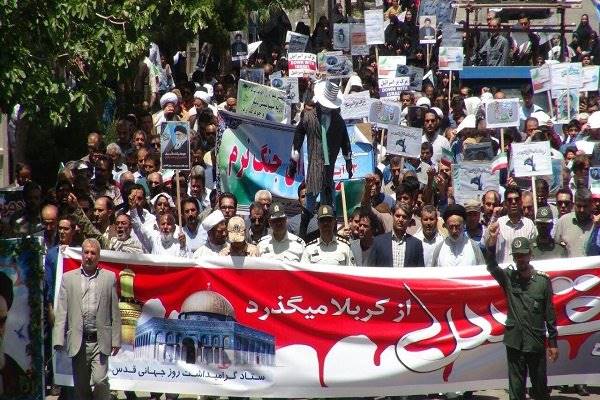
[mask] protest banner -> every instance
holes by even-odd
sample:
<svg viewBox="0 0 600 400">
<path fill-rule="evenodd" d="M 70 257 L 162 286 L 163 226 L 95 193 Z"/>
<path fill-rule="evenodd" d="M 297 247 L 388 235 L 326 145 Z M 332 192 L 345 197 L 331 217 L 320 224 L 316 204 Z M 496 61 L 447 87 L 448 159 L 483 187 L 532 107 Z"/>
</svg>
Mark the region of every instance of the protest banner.
<svg viewBox="0 0 600 400">
<path fill-rule="evenodd" d="M 437 40 L 436 35 L 437 30 L 436 17 L 435 15 L 423 15 L 419 17 L 419 44 L 435 44 Z"/>
<path fill-rule="evenodd" d="M 286 97 L 286 92 L 267 86 L 258 84 L 240 79 L 238 85 L 237 104 L 236 109 L 239 114 L 263 118 L 268 118 L 274 121 L 280 122 L 287 118 Z"/>
<path fill-rule="evenodd" d="M 240 71 L 240 79 L 260 84 L 264 84 L 264 69 L 262 68 L 242 68 Z"/>
<path fill-rule="evenodd" d="M 0 298 L 3 305 L 2 316 L 2 327 L 0 338 L 0 398 L 14 400 L 45 399 L 44 378 L 43 337 L 44 333 L 43 320 L 43 304 L 44 268 L 42 264 L 41 245 L 36 238 L 0 240 Z"/>
<path fill-rule="evenodd" d="M 362 23 L 354 23 L 350 24 L 351 44 L 351 55 L 369 55 L 370 46 L 367 44 L 366 39 L 365 25 Z"/>
<path fill-rule="evenodd" d="M 463 162 L 457 164 L 453 164 L 452 169 L 452 180 L 454 187 L 454 193 L 455 201 L 459 204 L 463 204 L 468 200 L 473 199 L 480 200 L 488 190 L 493 190 L 498 191 L 499 187 L 499 174 L 495 174 L 491 172 L 492 167 L 491 162 L 471 162 Z"/>
<path fill-rule="evenodd" d="M 346 23 L 334 23 L 333 26 L 333 49 L 338 50 L 350 51 L 350 24 Z"/>
<path fill-rule="evenodd" d="M 463 43 L 463 39 L 462 32 L 458 30 L 458 25 L 451 23 L 443 23 L 442 26 L 442 36 L 441 47 L 462 47 Z"/>
<path fill-rule="evenodd" d="M 551 86 L 553 91 L 563 89 L 571 88 L 580 89 L 583 84 L 583 78 L 582 63 L 561 63 L 559 64 L 550 64 L 550 72 Z"/>
<path fill-rule="evenodd" d="M 288 31 L 286 35 L 286 41 L 288 44 L 288 53 L 301 53 L 305 52 L 306 48 L 309 38 L 309 36 L 301 34 L 296 32 Z"/>
<path fill-rule="evenodd" d="M 486 128 L 490 129 L 494 128 L 513 127 L 518 127 L 520 122 L 520 104 L 518 98 L 513 98 L 509 99 L 501 99 L 490 101 L 485 104 Z"/>
<path fill-rule="evenodd" d="M 366 38 L 366 43 L 370 45 L 385 44 L 384 33 L 384 29 L 383 25 L 384 21 L 383 16 L 383 11 L 380 9 L 375 9 L 371 10 L 365 10 L 364 13 L 365 28 Z"/>
<path fill-rule="evenodd" d="M 562 89 L 553 91 L 556 95 L 556 123 L 566 124 L 577 115 L 579 114 L 579 104 L 580 98 L 579 93 L 579 89 Z"/>
<path fill-rule="evenodd" d="M 285 99 L 286 102 L 291 104 L 300 102 L 298 82 L 298 78 L 274 77 L 271 75 L 270 79 L 271 85 L 274 88 L 285 91 L 286 94 Z"/>
<path fill-rule="evenodd" d="M 530 75 L 532 83 L 532 87 L 535 94 L 550 90 L 551 88 L 550 67 L 547 63 L 537 68 L 530 68 Z"/>
<path fill-rule="evenodd" d="M 379 80 L 380 79 L 390 79 L 398 77 L 398 67 L 406 65 L 406 56 L 380 56 L 378 59 L 377 70 Z"/>
<path fill-rule="evenodd" d="M 423 79 L 424 69 L 412 66 L 400 65 L 397 68 L 396 77 L 409 77 L 409 85 L 407 90 L 416 91 L 421 91 Z"/>
<path fill-rule="evenodd" d="M 161 169 L 186 170 L 190 170 L 190 128 L 188 122 L 180 121 L 168 121 L 162 123 L 160 136 L 161 144 Z"/>
<path fill-rule="evenodd" d="M 231 61 L 242 61 L 248 59 L 248 44 L 247 35 L 245 31 L 235 31 L 230 33 L 230 41 Z"/>
<path fill-rule="evenodd" d="M 511 146 L 511 164 L 515 177 L 525 177 L 545 175 L 552 175 L 552 168 L 550 144 L 547 140 L 543 142 L 519 143 L 513 143 Z"/>
<path fill-rule="evenodd" d="M 253 202 L 256 191 L 267 188 L 273 195 L 281 198 L 297 200 L 297 190 L 304 178 L 304 168 L 299 167 L 296 175 L 293 179 L 286 175 L 289 164 L 289 156 L 293 141 L 295 127 L 224 111 L 220 111 L 221 126 L 219 130 L 221 151 L 218 152 L 217 162 L 222 190 L 234 193 L 240 205 L 248 205 Z M 354 178 L 358 179 L 373 171 L 374 157 L 371 144 L 367 143 L 355 124 L 347 126 L 353 156 Z M 345 171 L 345 161 L 340 153 L 335 165 L 334 180 L 347 179 Z M 305 145 L 300 166 L 304 166 L 308 159 Z"/>
<path fill-rule="evenodd" d="M 363 92 L 352 93 L 348 95 L 344 96 L 343 102 L 341 108 L 341 114 L 342 118 L 346 120 L 367 118 L 369 114 L 371 100 L 369 91 L 361 91 Z"/>
<path fill-rule="evenodd" d="M 438 60 L 439 70 L 460 71 L 463 69 L 464 60 L 463 47 L 440 47 L 439 50 Z"/>
<path fill-rule="evenodd" d="M 318 71 L 329 79 L 334 78 L 343 78 L 348 77 L 352 74 L 353 70 L 352 56 L 342 54 L 342 52 L 319 52 L 317 56 Z"/>
<path fill-rule="evenodd" d="M 317 71 L 317 63 L 316 54 L 310 53 L 288 53 L 288 73 L 289 77 L 306 77 L 315 76 Z"/>
<path fill-rule="evenodd" d="M 370 108 L 368 119 L 369 122 L 381 126 L 385 127 L 392 126 L 396 126 L 400 125 L 401 111 L 400 106 L 396 104 L 380 101 L 382 100 L 373 99 L 371 103 Z"/>
<path fill-rule="evenodd" d="M 600 167 L 590 167 L 589 172 L 589 187 L 592 193 L 592 194 L 599 195 L 600 193 Z"/>
<path fill-rule="evenodd" d="M 600 66 L 588 66 L 582 68 L 582 86 L 581 90 L 586 92 L 591 91 L 597 91 L 599 88 L 599 84 Z"/>
<path fill-rule="evenodd" d="M 391 101 L 398 101 L 402 92 L 409 89 L 410 85 L 410 77 L 406 76 L 402 77 L 398 77 L 389 79 L 378 79 L 379 95 L 381 99 L 385 99 Z"/>
<path fill-rule="evenodd" d="M 389 126 L 387 133 L 387 141 L 386 150 L 388 154 L 397 155 L 414 158 L 419 158 L 421 150 L 422 136 L 422 129 L 400 126 Z"/>
<path fill-rule="evenodd" d="M 8 223 L 13 214 L 22 210 L 25 206 L 23 195 L 23 191 L 22 187 L 6 187 L 4 188 L 0 188 L 0 219 L 6 223 Z"/>
<path fill-rule="evenodd" d="M 266 258 L 238 257 L 215 257 L 194 260 L 156 255 L 136 255 L 102 251 L 100 267 L 115 274 L 123 319 L 122 346 L 118 354 L 109 358 L 109 381 L 111 389 L 147 392 L 198 393 L 215 396 L 282 397 L 365 397 L 420 394 L 503 388 L 507 385 L 505 346 L 502 342 L 507 312 L 505 293 L 482 265 L 465 268 L 354 268 L 272 261 Z M 569 351 L 561 351 L 557 362 L 548 364 L 549 385 L 598 382 L 600 367 L 593 352 L 600 328 L 598 310 L 588 302 L 600 295 L 598 257 L 573 259 L 567 267 L 563 259 L 534 261 L 535 269 L 548 273 L 553 284 L 559 347 Z M 59 261 L 58 282 L 63 272 L 80 268 L 81 249 L 67 248 Z M 61 379 L 65 370 L 54 370 Z"/>
</svg>

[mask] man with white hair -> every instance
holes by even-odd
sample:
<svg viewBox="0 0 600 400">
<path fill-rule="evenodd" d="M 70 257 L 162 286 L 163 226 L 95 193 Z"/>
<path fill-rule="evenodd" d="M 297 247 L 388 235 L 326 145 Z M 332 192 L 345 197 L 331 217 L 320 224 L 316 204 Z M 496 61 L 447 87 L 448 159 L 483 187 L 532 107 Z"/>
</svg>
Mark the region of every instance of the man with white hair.
<svg viewBox="0 0 600 400">
<path fill-rule="evenodd" d="M 269 190 L 263 189 L 256 192 L 254 200 L 255 202 L 260 203 L 266 214 L 268 212 L 272 202 L 272 195 Z"/>
<path fill-rule="evenodd" d="M 118 144 L 113 142 L 107 145 L 106 151 L 106 155 L 112 159 L 113 163 L 113 169 L 112 174 L 115 182 L 119 182 L 120 177 L 124 172 L 128 171 L 128 168 L 124 161 L 124 156 L 120 147 Z"/>
<path fill-rule="evenodd" d="M 200 247 L 193 253 L 193 257 L 197 258 L 209 256 L 216 256 L 222 251 L 225 246 L 227 235 L 227 226 L 224 215 L 220 210 L 216 210 L 206 217 L 202 223 L 202 228 L 207 232 L 208 238 L 205 244 Z"/>
</svg>

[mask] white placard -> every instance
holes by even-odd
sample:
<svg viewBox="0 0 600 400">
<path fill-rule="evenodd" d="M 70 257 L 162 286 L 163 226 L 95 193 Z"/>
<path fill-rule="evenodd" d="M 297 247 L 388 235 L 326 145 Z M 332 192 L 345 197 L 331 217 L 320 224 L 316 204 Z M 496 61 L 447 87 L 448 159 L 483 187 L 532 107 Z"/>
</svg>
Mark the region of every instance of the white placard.
<svg viewBox="0 0 600 400">
<path fill-rule="evenodd" d="M 532 87 L 535 94 L 540 93 L 551 89 L 550 71 L 550 67 L 547 63 L 538 68 L 534 68 L 530 69 L 530 75 L 532 82 Z"/>
<path fill-rule="evenodd" d="M 402 92 L 410 89 L 410 76 L 404 76 L 388 79 L 379 79 L 378 82 L 379 94 L 380 98 L 389 101 L 398 101 L 400 98 Z"/>
<path fill-rule="evenodd" d="M 439 70 L 457 70 L 459 71 L 463 69 L 464 59 L 463 47 L 440 47 L 439 50 L 438 62 Z"/>
<path fill-rule="evenodd" d="M 286 37 L 286 41 L 288 44 L 288 53 L 301 53 L 305 51 L 309 38 L 309 36 L 294 32 L 288 31 Z"/>
<path fill-rule="evenodd" d="M 406 65 L 406 56 L 380 56 L 378 60 L 377 69 L 379 79 L 390 79 L 395 78 L 402 75 L 398 75 L 398 66 Z"/>
<path fill-rule="evenodd" d="M 271 76 L 270 79 L 271 86 L 277 89 L 282 90 L 286 92 L 286 97 L 285 99 L 287 103 L 300 103 L 299 95 L 298 78 L 279 77 L 275 77 Z"/>
<path fill-rule="evenodd" d="M 372 123 L 383 126 L 396 126 L 400 125 L 401 107 L 397 104 L 392 103 L 384 102 L 380 100 L 373 100 L 370 105 L 370 107 L 368 119 L 370 123 Z"/>
<path fill-rule="evenodd" d="M 521 177 L 547 175 L 552 175 L 551 149 L 549 140 L 542 142 L 520 143 L 513 143 L 511 147 L 511 165 L 514 170 L 515 177 Z"/>
<path fill-rule="evenodd" d="M 486 124 L 486 128 L 518 127 L 520 122 L 519 113 L 520 107 L 519 98 L 512 98 L 510 99 L 500 99 L 491 101 L 485 104 Z"/>
<path fill-rule="evenodd" d="M 581 91 L 597 91 L 599 88 L 599 84 L 600 66 L 589 66 L 582 68 L 582 86 Z"/>
<path fill-rule="evenodd" d="M 468 200 L 475 199 L 480 200 L 485 193 L 490 190 L 498 191 L 499 187 L 499 174 L 493 174 L 491 171 L 491 162 L 461 162 L 463 163 L 453 165 L 452 170 L 455 201 L 459 204 L 463 204 Z"/>
<path fill-rule="evenodd" d="M 422 139 L 422 129 L 400 126 L 390 126 L 387 133 L 387 141 L 386 150 L 387 154 L 398 155 L 413 158 L 419 158 L 421 149 Z"/>
<path fill-rule="evenodd" d="M 600 194 L 600 167 L 591 167 L 589 170 L 589 181 L 588 179 L 590 191 L 594 194 Z"/>
<path fill-rule="evenodd" d="M 557 90 L 570 88 L 574 88 L 578 89 L 582 87 L 583 81 L 582 63 L 561 63 L 559 64 L 551 64 L 550 66 L 551 84 L 552 90 Z"/>
<path fill-rule="evenodd" d="M 350 24 L 346 23 L 337 23 L 333 25 L 333 49 L 339 50 L 350 51 Z"/>
<path fill-rule="evenodd" d="M 289 77 L 294 77 L 315 76 L 317 71 L 317 58 L 316 54 L 310 53 L 288 53 L 288 73 Z"/>
<path fill-rule="evenodd" d="M 364 91 L 360 92 L 354 93 L 345 96 L 341 108 L 341 114 L 342 118 L 346 120 L 367 118 L 369 116 L 370 106 L 371 100 L 369 91 Z"/>
<path fill-rule="evenodd" d="M 368 45 L 383 44 L 385 43 L 384 34 L 384 24 L 383 11 L 380 9 L 375 9 L 373 10 L 365 10 L 364 13 L 365 26 L 366 38 L 366 42 Z"/>
<path fill-rule="evenodd" d="M 354 23 L 350 24 L 351 44 L 351 55 L 369 55 L 370 47 L 366 42 L 366 38 L 365 25 L 362 23 Z"/>
</svg>

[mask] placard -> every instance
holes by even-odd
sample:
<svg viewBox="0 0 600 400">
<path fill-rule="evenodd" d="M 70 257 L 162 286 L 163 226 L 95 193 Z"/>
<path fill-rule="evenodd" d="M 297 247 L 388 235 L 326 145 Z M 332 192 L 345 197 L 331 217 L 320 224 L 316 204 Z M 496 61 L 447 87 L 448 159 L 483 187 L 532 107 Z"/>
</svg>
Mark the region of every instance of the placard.
<svg viewBox="0 0 600 400">
<path fill-rule="evenodd" d="M 495 100 L 485 103 L 486 125 L 487 129 L 507 127 L 518 127 L 520 122 L 520 104 L 518 98 L 512 98 L 510 99 L 501 99 Z"/>
<path fill-rule="evenodd" d="M 511 164 L 515 177 L 521 177 L 547 175 L 552 175 L 551 149 L 549 140 L 542 142 L 520 143 L 513 143 L 511 147 Z"/>
<path fill-rule="evenodd" d="M 310 76 L 312 77 L 316 76 L 317 68 L 317 58 L 316 54 L 310 53 L 288 53 L 288 73 L 289 77 L 301 77 Z"/>
<path fill-rule="evenodd" d="M 371 100 L 369 91 L 361 91 L 363 92 L 352 93 L 344 96 L 341 108 L 341 114 L 342 118 L 346 120 L 367 118 L 369 116 L 370 106 Z"/>
<path fill-rule="evenodd" d="M 368 45 L 385 44 L 384 34 L 384 30 L 383 26 L 384 24 L 383 11 L 380 9 L 375 9 L 373 10 L 365 10 L 364 13 L 365 26 L 366 38 L 366 42 Z"/>
<path fill-rule="evenodd" d="M 240 61 L 248 59 L 248 45 L 247 36 L 245 31 L 235 31 L 230 33 L 230 43 L 231 61 Z"/>
<path fill-rule="evenodd" d="M 532 87 L 535 94 L 550 90 L 551 89 L 550 68 L 549 64 L 545 64 L 537 68 L 530 68 L 530 75 L 532 83 Z"/>
<path fill-rule="evenodd" d="M 406 56 L 380 56 L 378 60 L 377 69 L 379 79 L 389 79 L 393 78 L 398 77 L 398 67 L 406 65 Z"/>
<path fill-rule="evenodd" d="M 410 78 L 406 76 L 402 77 L 387 79 L 379 79 L 378 82 L 379 90 L 379 94 L 380 98 L 384 98 L 390 101 L 398 101 L 400 98 L 402 92 L 408 90 L 410 86 Z"/>
<path fill-rule="evenodd" d="M 387 139 L 386 150 L 387 154 L 398 155 L 413 158 L 419 158 L 420 156 L 422 140 L 422 129 L 400 126 L 389 126 L 387 133 Z"/>
<path fill-rule="evenodd" d="M 299 95 L 298 78 L 279 77 L 275 77 L 271 76 L 270 80 L 271 86 L 277 89 L 285 91 L 286 95 L 285 100 L 288 104 L 299 103 L 300 101 Z"/>
<path fill-rule="evenodd" d="M 264 69 L 262 68 L 242 68 L 240 71 L 240 79 L 246 80 L 252 82 L 260 84 L 264 84 Z"/>
<path fill-rule="evenodd" d="M 435 15 L 424 15 L 419 17 L 419 43 L 424 44 L 435 44 L 437 40 L 436 36 L 437 27 Z"/>
<path fill-rule="evenodd" d="M 444 0 L 421 0 L 419 3 L 418 16 L 433 15 L 437 16 L 437 22 L 441 24 L 453 22 L 456 11 L 453 7 L 453 2 Z"/>
<path fill-rule="evenodd" d="M 349 55 L 345 55 L 340 52 L 322 52 L 317 54 L 318 71 L 329 79 L 334 78 L 344 78 L 348 77 L 352 74 L 353 70 L 352 57 Z"/>
<path fill-rule="evenodd" d="M 306 46 L 309 40 L 309 36 L 294 32 L 288 30 L 286 37 L 286 41 L 288 44 L 288 53 L 302 53 L 306 50 Z"/>
<path fill-rule="evenodd" d="M 464 161 L 492 161 L 494 158 L 494 153 L 493 148 L 491 142 L 482 142 L 476 143 L 464 144 L 463 155 Z"/>
<path fill-rule="evenodd" d="M 455 201 L 459 204 L 464 204 L 469 200 L 473 199 L 480 200 L 484 196 L 487 191 L 492 190 L 498 191 L 499 187 L 499 174 L 493 174 L 491 171 L 491 162 L 464 162 L 457 164 L 453 164 L 452 169 Z"/>
<path fill-rule="evenodd" d="M 370 47 L 367 43 L 366 38 L 365 25 L 362 23 L 354 23 L 350 24 L 351 44 L 351 55 L 369 55 Z"/>
<path fill-rule="evenodd" d="M 412 66 L 400 65 L 397 68 L 397 77 L 409 77 L 409 85 L 407 89 L 413 91 L 422 91 L 422 86 L 424 71 L 422 68 Z"/>
<path fill-rule="evenodd" d="M 583 82 L 583 78 L 582 63 L 561 63 L 559 64 L 551 64 L 550 67 L 551 84 L 552 90 L 557 90 L 571 88 L 581 89 Z"/>
<path fill-rule="evenodd" d="M 286 102 L 286 92 L 275 88 L 243 80 L 239 80 L 237 102 L 236 110 L 239 114 L 269 119 L 272 121 L 281 122 L 287 118 Z"/>
<path fill-rule="evenodd" d="M 600 194 L 600 167 L 590 167 L 589 172 L 589 181 L 588 179 L 590 191 L 594 194 Z"/>
<path fill-rule="evenodd" d="M 186 170 L 190 170 L 190 129 L 188 121 L 166 121 L 161 124 L 161 169 Z"/>
<path fill-rule="evenodd" d="M 582 69 L 582 86 L 581 91 L 598 91 L 599 87 L 600 66 L 588 66 L 583 68 Z"/>
<path fill-rule="evenodd" d="M 350 24 L 346 23 L 335 23 L 333 26 L 333 49 L 339 50 L 350 51 Z"/>
<path fill-rule="evenodd" d="M 459 71 L 463 69 L 464 60 L 463 47 L 439 47 L 439 53 L 438 60 L 439 70 L 448 70 Z"/>
<path fill-rule="evenodd" d="M 401 109 L 399 105 L 392 103 L 384 102 L 380 100 L 375 100 L 375 99 L 371 102 L 368 119 L 370 123 L 372 123 L 385 126 L 396 125 L 396 126 L 400 125 L 400 121 Z"/>
<path fill-rule="evenodd" d="M 564 124 L 569 122 L 572 119 L 579 113 L 579 109 L 580 93 L 578 89 L 564 89 L 554 91 L 557 97 L 556 98 L 556 122 Z"/>
<path fill-rule="evenodd" d="M 451 23 L 443 23 L 442 26 L 442 35 L 441 46 L 446 47 L 462 47 L 463 43 L 463 37 L 462 32 L 458 30 L 458 25 Z"/>
</svg>

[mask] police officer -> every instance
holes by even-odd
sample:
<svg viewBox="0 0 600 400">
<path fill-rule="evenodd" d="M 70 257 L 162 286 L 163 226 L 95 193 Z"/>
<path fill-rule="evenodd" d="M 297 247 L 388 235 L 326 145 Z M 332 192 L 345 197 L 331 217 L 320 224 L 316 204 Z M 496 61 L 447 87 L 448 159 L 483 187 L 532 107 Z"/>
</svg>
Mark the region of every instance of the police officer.
<svg viewBox="0 0 600 400">
<path fill-rule="evenodd" d="M 553 221 L 553 216 L 551 208 L 547 206 L 543 206 L 538 208 L 535 220 L 536 227 L 538 232 L 536 239 L 531 244 L 532 258 L 535 260 L 562 258 L 569 257 L 566 248 L 563 244 L 555 243 L 552 233 L 554 224 Z"/>
<path fill-rule="evenodd" d="M 507 349 L 509 384 L 509 395 L 511 400 L 525 400 L 526 386 L 526 379 L 528 372 L 532 385 L 533 397 L 537 400 L 549 400 L 547 381 L 545 350 L 549 359 L 554 362 L 558 357 L 556 319 L 552 300 L 553 292 L 549 276 L 541 271 L 536 271 L 530 263 L 531 257 L 531 246 L 528 238 L 518 237 L 512 241 L 511 249 L 516 268 L 501 269 L 498 265 L 493 246 L 496 238 L 490 238 L 485 256 L 488 270 L 504 290 L 508 303 L 508 312 L 503 342 Z M 490 236 L 498 236 L 498 227 L 491 227 Z M 546 330 L 548 334 L 548 348 L 545 349 Z"/>
<path fill-rule="evenodd" d="M 297 236 L 287 231 L 287 218 L 283 206 L 279 203 L 274 203 L 270 205 L 269 214 L 269 225 L 273 234 L 263 237 L 257 244 L 260 256 L 270 259 L 299 262 L 301 260 L 302 254 L 305 248 L 305 244 L 303 240 Z"/>
<path fill-rule="evenodd" d="M 347 241 L 341 237 L 334 234 L 336 226 L 336 219 L 333 213 L 332 207 L 328 205 L 321 205 L 318 210 L 318 221 L 320 237 L 308 244 L 302 256 L 302 262 L 307 263 L 315 263 L 333 265 L 345 265 L 354 266 L 355 262 L 353 254 Z"/>
</svg>

